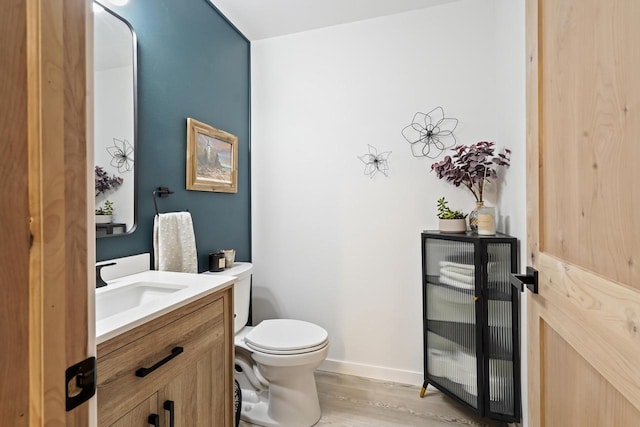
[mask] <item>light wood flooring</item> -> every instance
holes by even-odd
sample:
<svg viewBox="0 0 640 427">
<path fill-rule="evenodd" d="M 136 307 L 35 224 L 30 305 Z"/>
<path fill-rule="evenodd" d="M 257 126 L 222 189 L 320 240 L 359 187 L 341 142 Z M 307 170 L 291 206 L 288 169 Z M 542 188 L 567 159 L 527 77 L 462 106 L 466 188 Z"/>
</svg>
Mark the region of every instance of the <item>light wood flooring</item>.
<svg viewBox="0 0 640 427">
<path fill-rule="evenodd" d="M 320 371 L 316 371 L 316 379 L 322 414 L 317 426 L 374 427 L 424 426 L 430 427 L 475 426 L 495 426 L 492 422 L 476 417 L 454 401 L 438 391 L 428 389 L 424 398 L 419 397 L 420 387 L 393 383 Z M 254 425 L 241 421 L 240 426 L 249 427 Z"/>
</svg>

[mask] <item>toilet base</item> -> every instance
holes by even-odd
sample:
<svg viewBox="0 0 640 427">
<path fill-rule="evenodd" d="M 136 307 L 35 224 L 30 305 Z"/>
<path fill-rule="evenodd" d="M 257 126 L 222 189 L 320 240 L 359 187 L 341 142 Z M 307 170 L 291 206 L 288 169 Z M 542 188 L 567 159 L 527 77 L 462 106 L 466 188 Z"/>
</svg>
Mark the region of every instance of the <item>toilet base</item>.
<svg viewBox="0 0 640 427">
<path fill-rule="evenodd" d="M 244 349 L 236 347 L 236 364 L 239 360 L 245 368 L 236 371 L 236 377 L 241 386 L 243 403 L 241 414 L 241 419 L 250 423 L 267 427 L 311 427 L 319 421 L 321 414 L 316 385 L 314 371 L 326 357 L 328 351 L 328 347 L 315 352 L 303 355 L 287 356 L 277 356 L 275 361 L 272 356 L 254 353 L 250 354 Z M 263 388 L 261 381 L 257 379 L 252 369 L 246 369 L 248 362 L 248 355 L 256 362 L 260 372 L 268 383 Z M 283 360 L 289 361 L 281 366 L 272 366 L 277 362 Z M 296 364 L 297 361 L 306 363 Z"/>
<path fill-rule="evenodd" d="M 314 402 L 304 402 L 305 411 L 301 411 L 296 408 L 296 402 L 275 398 L 270 399 L 269 391 L 265 391 L 257 393 L 251 389 L 242 389 L 242 401 L 241 420 L 257 425 L 267 427 L 310 427 L 316 424 L 319 420 L 321 416 L 321 412 L 317 397 Z M 278 417 L 278 421 L 271 418 L 270 413 L 270 409 Z M 279 394 L 275 389 L 273 394 Z M 313 394 L 317 396 L 317 392 Z"/>
<path fill-rule="evenodd" d="M 268 415 L 268 407 L 267 402 L 261 401 L 263 402 L 251 403 L 244 403 L 241 414 L 241 420 L 257 425 L 261 426 L 270 427 L 279 427 L 279 425 L 271 419 Z"/>
</svg>

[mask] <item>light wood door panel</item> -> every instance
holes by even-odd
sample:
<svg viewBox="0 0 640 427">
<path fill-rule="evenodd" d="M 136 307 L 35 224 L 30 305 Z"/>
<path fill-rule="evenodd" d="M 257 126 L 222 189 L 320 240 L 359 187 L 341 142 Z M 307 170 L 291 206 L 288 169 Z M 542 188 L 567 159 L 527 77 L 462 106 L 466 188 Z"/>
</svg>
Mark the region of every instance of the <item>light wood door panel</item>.
<svg viewBox="0 0 640 427">
<path fill-rule="evenodd" d="M 2 237 L 0 248 L 0 284 L 2 291 L 0 306 L 0 341 L 6 345 L 5 356 L 0 359 L 0 424 L 14 426 L 89 426 L 88 404 L 84 404 L 72 411 L 65 411 L 65 369 L 88 356 L 87 296 L 90 279 L 87 245 L 87 165 L 85 32 L 88 0 L 8 0 L 3 2 L 0 17 L 0 75 L 0 133 L 0 230 Z"/>
<path fill-rule="evenodd" d="M 0 76 L 0 142 L 0 229 L 3 240 L 0 244 L 0 287 L 2 294 L 0 301 L 0 342 L 11 343 L 10 350 L 0 356 L 0 420 L 7 420 L 16 427 L 29 426 L 29 382 L 25 380 L 29 375 L 29 225 L 25 219 L 29 217 L 28 180 L 28 149 L 27 136 L 28 116 L 27 111 L 26 36 L 26 3 L 21 0 L 12 0 L 3 3 L 3 11 L 0 15 Z"/>
<path fill-rule="evenodd" d="M 640 13 L 640 1 L 567 0 L 559 1 L 540 1 L 540 38 L 541 118 L 540 137 L 543 147 L 540 151 L 540 160 L 546 172 L 541 174 L 541 215 L 543 225 L 541 239 L 545 252 L 621 283 L 640 289 L 640 231 L 634 213 L 640 209 L 640 201 L 636 185 L 640 180 L 640 170 L 637 166 L 640 150 L 637 140 L 640 133 L 640 46 L 640 28 L 637 24 Z"/>
<path fill-rule="evenodd" d="M 637 426 L 640 419 L 640 367 L 636 362 L 640 349 L 639 322 L 640 318 L 640 228 L 634 215 L 640 208 L 640 171 L 635 165 L 640 157 L 640 78 L 640 26 L 640 2 L 633 0 L 527 0 L 527 221 L 529 262 L 539 270 L 539 295 L 528 294 L 528 400 L 530 426 Z"/>
<path fill-rule="evenodd" d="M 640 419 L 640 411 L 636 408 L 620 393 L 588 362 L 551 327 L 545 323 L 541 332 L 545 345 L 542 356 L 544 395 L 543 407 L 547 408 L 545 412 L 544 425 L 553 426 L 602 426 L 633 427 L 637 426 Z"/>
</svg>

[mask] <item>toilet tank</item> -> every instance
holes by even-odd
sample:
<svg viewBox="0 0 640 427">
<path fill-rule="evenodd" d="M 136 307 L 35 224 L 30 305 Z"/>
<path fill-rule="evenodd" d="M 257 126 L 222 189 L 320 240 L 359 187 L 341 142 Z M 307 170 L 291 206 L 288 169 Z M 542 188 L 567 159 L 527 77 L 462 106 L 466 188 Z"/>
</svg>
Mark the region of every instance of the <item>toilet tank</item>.
<svg viewBox="0 0 640 427">
<path fill-rule="evenodd" d="M 227 269 L 216 274 L 219 274 L 238 277 L 234 284 L 234 312 L 235 316 L 234 323 L 234 333 L 236 333 L 247 325 L 249 315 L 252 265 L 251 263 L 243 262 L 236 262 L 233 267 Z"/>
</svg>

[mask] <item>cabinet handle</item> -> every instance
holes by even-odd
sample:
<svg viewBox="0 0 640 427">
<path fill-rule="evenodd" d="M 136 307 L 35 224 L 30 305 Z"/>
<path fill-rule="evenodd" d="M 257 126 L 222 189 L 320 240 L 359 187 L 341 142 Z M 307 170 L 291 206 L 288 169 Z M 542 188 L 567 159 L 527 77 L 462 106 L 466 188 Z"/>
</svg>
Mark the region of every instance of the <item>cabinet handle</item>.
<svg viewBox="0 0 640 427">
<path fill-rule="evenodd" d="M 159 415 L 157 414 L 150 414 L 148 418 L 148 424 L 149 424 L 155 427 L 159 427 Z"/>
<path fill-rule="evenodd" d="M 171 350 L 171 354 L 169 355 L 152 366 L 148 368 L 143 367 L 136 370 L 135 375 L 138 377 L 144 377 L 157 369 L 171 360 L 176 357 L 183 352 L 183 347 L 175 347 Z"/>
<path fill-rule="evenodd" d="M 174 427 L 174 401 L 168 400 L 164 402 L 163 407 L 165 410 L 169 411 L 169 427 Z"/>
</svg>

